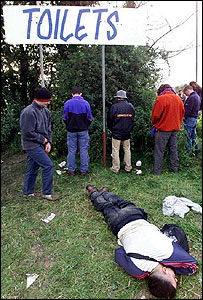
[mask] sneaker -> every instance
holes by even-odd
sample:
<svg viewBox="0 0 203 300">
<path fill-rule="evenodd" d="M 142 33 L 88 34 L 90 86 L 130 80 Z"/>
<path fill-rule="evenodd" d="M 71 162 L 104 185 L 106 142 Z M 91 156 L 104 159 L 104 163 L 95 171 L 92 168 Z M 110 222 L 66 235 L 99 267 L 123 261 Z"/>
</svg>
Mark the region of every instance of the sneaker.
<svg viewBox="0 0 203 300">
<path fill-rule="evenodd" d="M 59 197 L 59 196 L 55 194 L 47 195 L 42 194 L 42 196 L 41 197 L 48 200 L 53 201 L 57 200 Z"/>
<path fill-rule="evenodd" d="M 31 197 L 38 197 L 41 195 L 38 193 L 34 193 L 32 194 L 27 194 L 27 195 L 25 194 L 22 196 L 26 198 Z"/>
<path fill-rule="evenodd" d="M 131 173 L 133 171 L 131 170 L 133 169 L 129 170 L 124 169 L 126 173 Z"/>
<path fill-rule="evenodd" d="M 112 168 L 114 167 L 111 167 L 108 169 L 114 173 L 119 173 L 119 171 L 117 171 L 114 169 Z"/>
</svg>

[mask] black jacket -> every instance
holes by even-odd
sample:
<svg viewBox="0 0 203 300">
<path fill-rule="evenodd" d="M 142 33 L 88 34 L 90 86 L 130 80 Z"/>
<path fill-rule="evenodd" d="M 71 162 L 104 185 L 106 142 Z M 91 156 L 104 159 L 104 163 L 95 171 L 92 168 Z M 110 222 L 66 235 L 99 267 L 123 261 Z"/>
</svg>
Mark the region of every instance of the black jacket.
<svg viewBox="0 0 203 300">
<path fill-rule="evenodd" d="M 135 110 L 133 105 L 126 100 L 118 100 L 116 103 L 111 106 L 108 112 L 107 119 L 107 124 L 109 129 L 112 133 L 112 137 L 115 139 L 120 140 L 126 140 L 130 138 L 130 134 L 133 128 L 134 122 Z"/>
</svg>

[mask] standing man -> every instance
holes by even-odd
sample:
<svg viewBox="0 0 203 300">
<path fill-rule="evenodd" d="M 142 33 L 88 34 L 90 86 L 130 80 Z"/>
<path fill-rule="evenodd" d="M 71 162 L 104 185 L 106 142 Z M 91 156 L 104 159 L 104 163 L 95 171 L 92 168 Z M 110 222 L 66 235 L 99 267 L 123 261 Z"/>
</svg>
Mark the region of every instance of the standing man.
<svg viewBox="0 0 203 300">
<path fill-rule="evenodd" d="M 125 99 L 127 99 L 126 92 L 122 90 L 119 90 L 114 98 L 116 98 L 117 102 L 111 106 L 108 112 L 107 119 L 107 124 L 109 129 L 112 133 L 112 166 L 110 170 L 115 173 L 118 173 L 120 169 L 120 156 L 119 158 L 120 145 L 122 144 L 124 152 L 124 160 L 125 168 L 124 166 L 126 172 L 130 173 L 132 169 L 131 159 L 130 140 L 130 135 L 134 125 L 134 121 L 135 111 L 134 106 Z"/>
<path fill-rule="evenodd" d="M 51 135 L 51 117 L 50 112 L 47 107 L 51 100 L 51 94 L 46 88 L 42 88 L 37 91 L 32 104 L 23 109 L 20 115 L 20 126 L 22 133 L 21 140 L 22 144 L 22 148 L 26 151 L 28 159 L 28 164 L 27 169 L 25 175 L 23 191 L 23 195 L 26 197 L 38 196 L 34 192 L 35 184 L 39 168 L 42 167 L 42 183 L 43 193 L 40 197 L 50 200 L 54 200 L 58 199 L 58 196 L 52 194 L 53 178 L 53 164 L 48 155 L 51 149 L 51 144 L 52 140 Z"/>
<path fill-rule="evenodd" d="M 156 128 L 155 140 L 154 157 L 154 166 L 152 174 L 159 175 L 161 174 L 164 154 L 167 144 L 169 150 L 171 169 L 174 173 L 178 172 L 179 163 L 178 154 L 177 147 L 178 149 L 177 134 L 180 129 L 182 121 L 184 114 L 184 107 L 183 102 L 178 95 L 175 94 L 175 93 L 169 84 L 162 84 L 159 88 L 157 92 L 158 96 L 153 107 L 152 114 L 152 123 Z"/>
<path fill-rule="evenodd" d="M 185 105 L 184 126 L 184 127 L 187 132 L 187 151 L 191 157 L 192 154 L 197 155 L 198 155 L 198 144 L 196 132 L 197 119 L 201 104 L 201 100 L 199 96 L 196 91 L 194 91 L 192 86 L 186 85 L 188 86 L 185 86 L 183 91 L 187 98 L 184 105 Z M 192 147 L 194 147 L 194 152 L 192 148 Z"/>
<path fill-rule="evenodd" d="M 63 119 L 66 125 L 67 132 L 67 143 L 68 151 L 67 160 L 67 164 L 70 176 L 75 176 L 75 172 L 77 167 L 76 158 L 77 147 L 79 146 L 80 154 L 80 174 L 85 176 L 88 172 L 89 162 L 89 156 L 88 152 L 89 146 L 89 137 L 88 128 L 92 121 L 92 117 L 91 110 L 89 103 L 82 97 L 81 91 L 79 87 L 74 87 L 72 90 L 72 98 L 66 101 L 64 105 L 63 114 Z"/>
</svg>

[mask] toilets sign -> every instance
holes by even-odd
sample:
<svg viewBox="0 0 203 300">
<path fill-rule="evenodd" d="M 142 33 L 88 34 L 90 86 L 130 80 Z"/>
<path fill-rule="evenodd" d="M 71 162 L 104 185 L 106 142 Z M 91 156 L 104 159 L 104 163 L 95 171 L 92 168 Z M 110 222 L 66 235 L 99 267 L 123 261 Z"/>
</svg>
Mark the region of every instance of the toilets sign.
<svg viewBox="0 0 203 300">
<path fill-rule="evenodd" d="M 23 6 L 3 6 L 4 24 L 5 28 L 6 42 L 10 44 L 89 44 L 112 45 L 142 45 L 146 43 L 145 28 L 145 19 L 140 9 L 120 8 L 121 9 L 113 8 L 71 6 Z"/>
</svg>

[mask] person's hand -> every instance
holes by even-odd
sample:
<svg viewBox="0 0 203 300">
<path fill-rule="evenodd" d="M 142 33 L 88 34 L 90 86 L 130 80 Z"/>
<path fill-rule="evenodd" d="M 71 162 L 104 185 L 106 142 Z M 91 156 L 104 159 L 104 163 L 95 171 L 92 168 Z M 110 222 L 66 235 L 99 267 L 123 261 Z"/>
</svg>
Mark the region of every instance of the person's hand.
<svg viewBox="0 0 203 300">
<path fill-rule="evenodd" d="M 45 151 L 48 155 L 50 153 L 51 149 L 51 145 L 48 141 L 45 146 Z"/>
<path fill-rule="evenodd" d="M 48 142 L 47 138 L 46 137 L 43 142 L 43 144 L 49 143 Z"/>
</svg>

